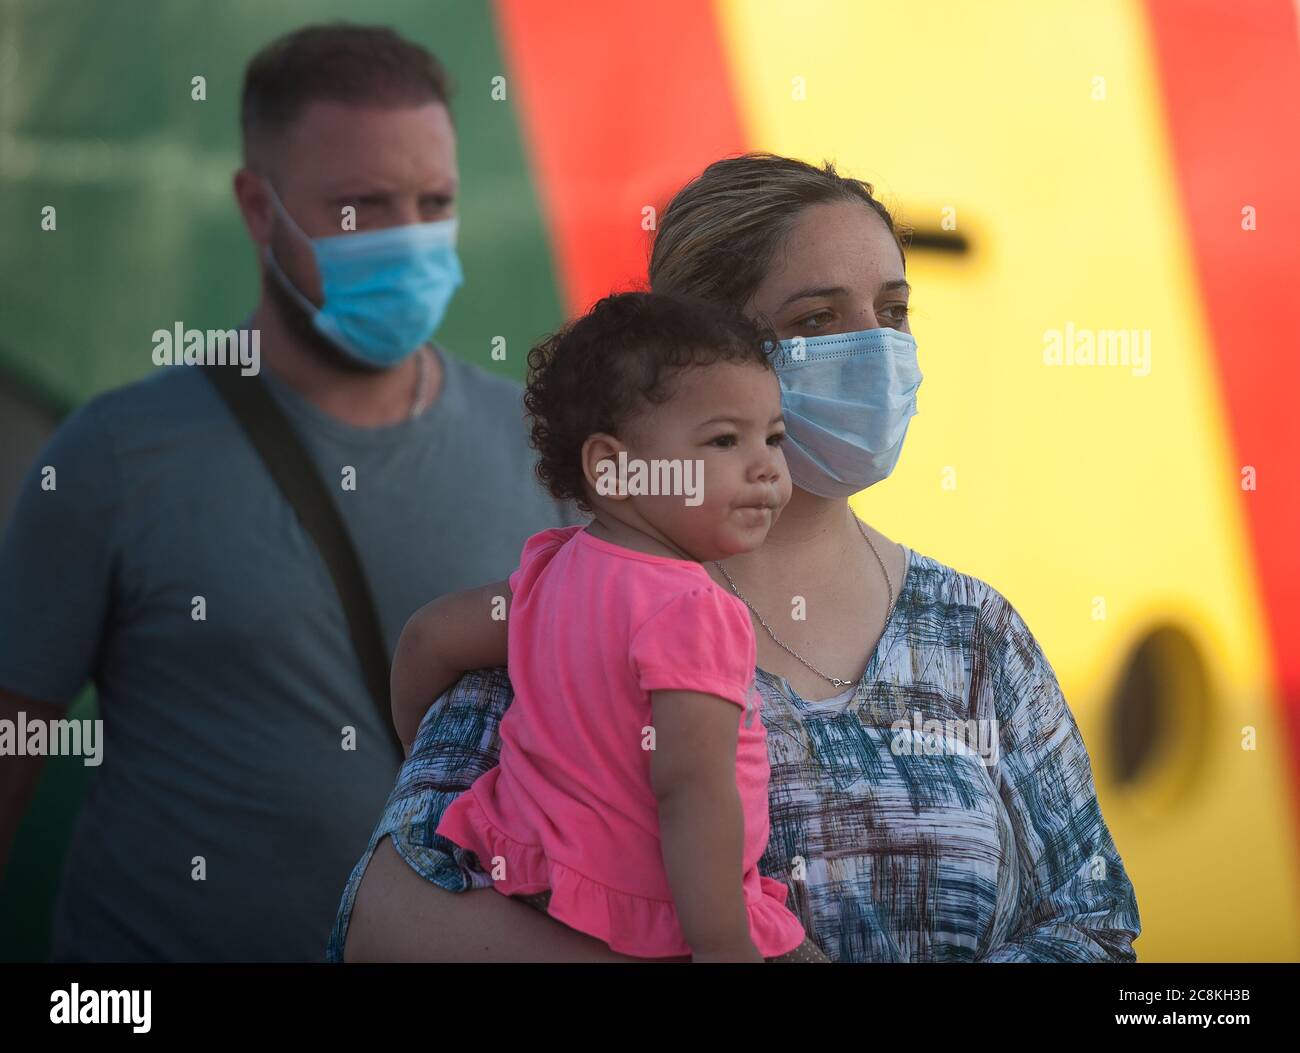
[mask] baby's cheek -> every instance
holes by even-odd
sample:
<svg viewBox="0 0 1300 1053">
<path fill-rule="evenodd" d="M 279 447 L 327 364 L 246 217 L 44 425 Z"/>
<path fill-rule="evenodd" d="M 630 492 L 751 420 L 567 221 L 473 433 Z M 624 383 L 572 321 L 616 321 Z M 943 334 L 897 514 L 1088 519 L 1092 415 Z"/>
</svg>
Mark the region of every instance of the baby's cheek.
<svg viewBox="0 0 1300 1053">
<path fill-rule="evenodd" d="M 730 507 L 744 487 L 744 480 L 740 477 L 736 465 L 736 459 L 715 459 L 703 458 L 700 462 L 700 469 L 697 473 L 701 483 L 700 489 L 703 501 L 703 506 L 711 508 L 715 517 L 720 520 L 725 518 Z"/>
</svg>

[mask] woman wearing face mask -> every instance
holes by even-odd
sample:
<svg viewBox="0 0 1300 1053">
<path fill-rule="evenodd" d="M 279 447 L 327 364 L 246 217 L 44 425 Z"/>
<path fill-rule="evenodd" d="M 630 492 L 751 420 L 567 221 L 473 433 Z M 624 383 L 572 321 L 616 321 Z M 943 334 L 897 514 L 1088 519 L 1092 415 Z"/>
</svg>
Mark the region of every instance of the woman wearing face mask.
<svg viewBox="0 0 1300 1053">
<path fill-rule="evenodd" d="M 714 163 L 673 198 L 661 219 L 649 270 L 653 291 L 697 295 L 767 320 L 782 340 L 776 360 L 787 433 L 784 449 L 794 488 L 791 500 L 759 549 L 705 568 L 749 607 L 757 639 L 757 680 L 770 755 L 770 840 L 759 871 L 790 886 L 790 908 L 832 961 L 1132 961 L 1140 923 L 1133 888 L 1099 809 L 1086 749 L 1046 656 L 1019 614 L 994 587 L 887 538 L 854 516 L 847 498 L 889 475 L 899 457 L 922 379 L 907 321 L 908 286 L 895 222 L 867 184 L 785 157 L 751 154 Z M 497 724 L 511 696 L 504 670 L 469 674 L 429 711 L 381 824 L 346 888 L 327 956 L 345 959 L 628 961 L 592 939 L 491 891 L 491 877 L 434 829 L 448 803 L 497 762 Z"/>
</svg>

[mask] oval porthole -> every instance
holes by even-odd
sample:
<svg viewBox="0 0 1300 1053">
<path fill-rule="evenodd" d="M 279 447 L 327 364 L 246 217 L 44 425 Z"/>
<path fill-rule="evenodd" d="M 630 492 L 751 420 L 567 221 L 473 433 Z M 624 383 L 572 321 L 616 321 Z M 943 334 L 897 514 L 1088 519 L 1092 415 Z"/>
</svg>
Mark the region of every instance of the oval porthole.
<svg viewBox="0 0 1300 1053">
<path fill-rule="evenodd" d="M 1116 682 L 1108 714 L 1108 768 L 1116 784 L 1141 801 L 1157 809 L 1172 805 L 1192 788 L 1202 768 L 1213 715 L 1208 671 L 1197 644 L 1185 630 L 1173 625 L 1162 625 L 1147 632 L 1133 648 Z"/>
</svg>

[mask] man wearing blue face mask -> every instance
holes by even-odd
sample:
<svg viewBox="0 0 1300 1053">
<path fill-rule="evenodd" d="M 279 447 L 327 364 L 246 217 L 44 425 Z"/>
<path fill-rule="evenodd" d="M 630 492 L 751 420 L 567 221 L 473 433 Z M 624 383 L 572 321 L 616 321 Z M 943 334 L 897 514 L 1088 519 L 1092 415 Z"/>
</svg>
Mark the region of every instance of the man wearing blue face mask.
<svg viewBox="0 0 1300 1053">
<path fill-rule="evenodd" d="M 90 678 L 96 684 L 105 731 L 102 756 L 70 846 L 53 924 L 57 960 L 320 960 L 343 886 L 392 787 L 399 761 L 357 642 L 354 608 L 343 603 L 334 564 L 206 371 L 178 366 L 91 401 L 65 422 L 31 470 L 0 553 L 0 718 L 57 719 Z M 463 276 L 457 253 L 457 164 L 445 76 L 431 54 L 388 30 L 335 24 L 301 30 L 270 45 L 247 68 L 242 108 L 245 160 L 233 187 L 262 269 L 262 298 L 244 325 L 260 332 L 260 375 L 249 379 L 272 400 L 341 519 L 370 593 L 385 663 L 410 613 L 442 593 L 505 577 L 528 535 L 583 519 L 545 495 L 533 475 L 519 386 L 458 359 L 432 342 Z M 40 765 L 27 758 L 0 777 L 0 866 Z M 57 466 L 58 491 L 41 488 L 43 465 Z"/>
</svg>

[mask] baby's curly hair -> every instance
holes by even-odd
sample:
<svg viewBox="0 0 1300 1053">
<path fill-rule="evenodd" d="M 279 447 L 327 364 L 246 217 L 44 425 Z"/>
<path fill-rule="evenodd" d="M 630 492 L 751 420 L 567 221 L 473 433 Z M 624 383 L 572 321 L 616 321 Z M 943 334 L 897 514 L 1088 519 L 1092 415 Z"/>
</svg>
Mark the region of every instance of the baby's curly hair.
<svg viewBox="0 0 1300 1053">
<path fill-rule="evenodd" d="M 528 381 L 523 400 L 531 422 L 531 444 L 540 455 L 535 471 L 553 498 L 574 501 L 582 511 L 590 513 L 580 451 L 588 436 L 599 431 L 618 436 L 635 417 L 672 397 L 675 376 L 685 369 L 724 361 L 749 363 L 774 372 L 770 351 L 777 341 L 771 329 L 736 312 L 694 297 L 646 292 L 624 292 L 604 297 L 585 315 L 547 337 L 528 353 Z"/>
</svg>

